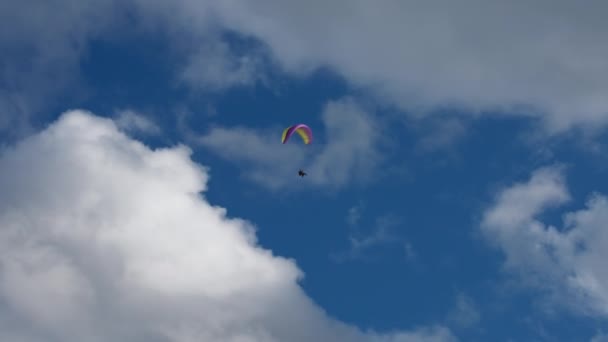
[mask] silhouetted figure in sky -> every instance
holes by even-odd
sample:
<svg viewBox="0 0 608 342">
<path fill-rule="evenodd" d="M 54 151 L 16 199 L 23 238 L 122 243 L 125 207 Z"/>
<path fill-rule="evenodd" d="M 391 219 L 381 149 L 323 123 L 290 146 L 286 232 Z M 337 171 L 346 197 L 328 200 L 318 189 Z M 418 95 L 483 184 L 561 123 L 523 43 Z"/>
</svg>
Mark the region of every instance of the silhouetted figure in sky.
<svg viewBox="0 0 608 342">
<path fill-rule="evenodd" d="M 298 172 L 298 175 L 301 177 L 303 177 L 307 175 L 307 173 L 300 169 Z"/>
</svg>

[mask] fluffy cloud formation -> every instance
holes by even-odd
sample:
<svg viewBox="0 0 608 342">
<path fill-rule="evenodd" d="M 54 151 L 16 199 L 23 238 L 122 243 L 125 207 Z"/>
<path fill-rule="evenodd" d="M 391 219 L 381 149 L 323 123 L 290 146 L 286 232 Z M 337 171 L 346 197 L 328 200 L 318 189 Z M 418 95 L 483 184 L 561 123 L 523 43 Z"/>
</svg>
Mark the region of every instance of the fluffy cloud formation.
<svg viewBox="0 0 608 342">
<path fill-rule="evenodd" d="M 300 72 L 322 65 L 330 65 L 347 79 L 408 110 L 418 112 L 445 106 L 457 106 L 469 111 L 513 111 L 542 117 L 552 131 L 562 130 L 576 124 L 605 124 L 608 120 L 608 100 L 604 95 L 608 87 L 608 48 L 604 42 L 608 24 L 602 15 L 608 8 L 606 2 L 593 0 L 582 4 L 565 0 L 551 0 L 492 2 L 477 0 L 452 1 L 442 0 L 401 2 L 389 0 L 373 1 L 333 1 L 330 6 L 324 0 L 299 3 L 271 0 L 251 2 L 238 0 L 217 3 L 225 25 L 247 34 L 253 34 L 268 44 L 281 64 L 288 70 Z"/>
<path fill-rule="evenodd" d="M 560 228 L 545 224 L 537 218 L 546 210 L 564 203 L 570 199 L 561 168 L 557 167 L 548 167 L 536 170 L 527 182 L 516 184 L 502 191 L 493 206 L 485 212 L 481 225 L 482 230 L 489 239 L 504 252 L 506 257 L 505 269 L 520 274 L 525 284 L 544 290 L 551 301 L 547 303 L 563 305 L 580 313 L 595 315 L 602 317 L 608 316 L 608 272 L 605 266 L 605 261 L 608 257 L 608 230 L 605 229 L 608 224 L 608 200 L 604 195 L 594 194 L 588 201 L 585 209 L 564 214 L 564 227 Z"/>
<path fill-rule="evenodd" d="M 276 256 L 256 244 L 254 227 L 246 221 L 227 217 L 225 209 L 212 206 L 201 196 L 208 180 L 206 170 L 190 160 L 190 151 L 184 147 L 152 150 L 121 133 L 113 122 L 81 111 L 71 111 L 44 131 L 25 140 L 0 155 L 0 279 L 0 341 L 176 341 L 323 341 L 434 342 L 455 340 L 446 328 L 435 327 L 387 335 L 365 333 L 330 318 L 305 295 L 296 283 L 302 273 L 292 261 Z"/>
<path fill-rule="evenodd" d="M 269 57 L 289 73 L 301 75 L 320 67 L 329 66 L 351 82 L 415 114 L 454 105 L 468 111 L 513 112 L 541 117 L 549 129 L 555 132 L 577 125 L 592 127 L 605 124 L 608 118 L 608 100 L 605 95 L 608 85 L 608 48 L 604 42 L 608 25 L 603 15 L 608 7 L 604 1 L 592 0 L 582 5 L 573 1 L 551 0 L 492 2 L 477 0 L 464 0 L 457 3 L 447 0 L 397 2 L 389 0 L 328 2 L 316 0 L 301 3 L 272 0 L 261 0 L 254 3 L 241 0 L 213 1 L 88 1 L 54 0 L 43 2 L 4 2 L 0 7 L 2 29 L 0 35 L 1 62 L 0 77 L 0 125 L 11 127 L 27 113 L 38 108 L 77 73 L 77 63 L 88 40 L 98 36 L 111 37 L 115 32 L 110 28 L 121 27 L 156 34 L 161 30 L 168 33 L 171 41 L 187 62 L 177 69 L 176 78 L 198 87 L 221 89 L 234 85 L 250 85 L 260 80 L 266 54 L 257 49 L 251 54 L 236 53 L 218 37 L 222 29 L 233 30 L 247 37 L 255 37 L 271 52 Z M 61 20 L 57 20 L 56 11 L 62 11 Z"/>
<path fill-rule="evenodd" d="M 89 43 L 96 39 L 111 41 L 125 36 L 146 35 L 160 37 L 159 31 L 170 37 L 168 50 L 176 51 L 183 63 L 175 67 L 175 80 L 191 85 L 197 89 L 220 90 L 239 85 L 250 85 L 261 79 L 256 71 L 262 57 L 259 52 L 249 51 L 249 55 L 237 55 L 221 38 L 217 23 L 210 19 L 208 6 L 203 2 L 184 2 L 173 4 L 163 1 L 67 0 L 50 0 L 46 1 L 4 1 L 0 3 L 0 92 L 0 133 L 10 134 L 12 138 L 18 138 L 32 132 L 30 125 L 34 116 L 49 117 L 48 106 L 55 104 L 68 90 L 70 99 L 86 97 L 87 80 L 83 79 L 79 69 L 81 58 L 87 54 Z"/>
<path fill-rule="evenodd" d="M 324 185 L 333 188 L 341 187 L 351 180 L 365 180 L 381 160 L 378 150 L 381 131 L 371 115 L 351 98 L 327 103 L 322 117 L 325 128 L 325 144 L 321 145 L 322 138 L 318 130 L 314 130 L 314 143 L 307 146 L 298 141 L 299 137 L 296 135 L 291 138 L 295 141 L 282 145 L 279 140 L 283 127 L 265 132 L 256 132 L 250 129 L 240 127 L 234 128 L 225 128 L 217 127 L 198 139 L 200 143 L 220 156 L 243 166 L 244 175 L 259 183 L 272 189 L 277 189 L 286 187 L 295 188 L 293 180 L 299 168 L 305 169 L 308 174 L 306 180 L 308 184 Z"/>
</svg>

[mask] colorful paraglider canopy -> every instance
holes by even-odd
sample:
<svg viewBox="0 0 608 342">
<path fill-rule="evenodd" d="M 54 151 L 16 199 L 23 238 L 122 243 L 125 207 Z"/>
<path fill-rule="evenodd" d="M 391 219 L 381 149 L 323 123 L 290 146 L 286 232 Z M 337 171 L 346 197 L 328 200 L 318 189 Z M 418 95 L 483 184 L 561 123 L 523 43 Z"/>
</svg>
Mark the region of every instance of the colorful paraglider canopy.
<svg viewBox="0 0 608 342">
<path fill-rule="evenodd" d="M 295 132 L 301 137 L 305 144 L 310 144 L 312 141 L 312 131 L 307 125 L 303 124 L 298 124 L 286 128 L 283 132 L 282 137 L 282 142 L 284 145 Z"/>
</svg>

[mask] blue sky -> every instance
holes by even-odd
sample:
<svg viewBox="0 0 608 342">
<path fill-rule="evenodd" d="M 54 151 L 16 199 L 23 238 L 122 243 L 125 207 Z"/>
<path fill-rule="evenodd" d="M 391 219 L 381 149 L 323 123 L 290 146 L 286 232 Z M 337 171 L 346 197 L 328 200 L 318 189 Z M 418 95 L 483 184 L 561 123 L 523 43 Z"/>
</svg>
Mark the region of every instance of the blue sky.
<svg viewBox="0 0 608 342">
<path fill-rule="evenodd" d="M 459 8 L 447 1 L 415 3 L 290 2 L 260 1 L 256 7 L 241 1 L 222 2 L 59 1 L 2 5 L 0 12 L 10 14 L 2 25 L 0 66 L 0 190 L 0 340 L 5 341 L 408 341 L 608 341 L 608 275 L 603 265 L 608 245 L 606 129 L 608 105 L 605 99 L 608 53 L 602 41 L 608 27 L 600 15 L 605 5 L 598 2 L 582 6 L 570 1 L 502 4 L 465 0 Z M 297 139 L 280 145 L 281 130 L 295 123 L 308 123 L 314 134 L 314 144 L 305 147 Z M 305 179 L 297 177 L 299 167 L 310 173 Z M 521 18 L 516 26 L 507 17 Z"/>
</svg>

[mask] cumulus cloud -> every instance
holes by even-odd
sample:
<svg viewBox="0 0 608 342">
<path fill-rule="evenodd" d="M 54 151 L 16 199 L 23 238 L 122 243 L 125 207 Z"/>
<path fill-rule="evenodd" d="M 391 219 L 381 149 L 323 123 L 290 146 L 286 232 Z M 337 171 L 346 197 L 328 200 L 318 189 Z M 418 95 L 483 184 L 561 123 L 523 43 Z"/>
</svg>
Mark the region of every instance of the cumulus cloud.
<svg viewBox="0 0 608 342">
<path fill-rule="evenodd" d="M 73 111 L 65 114 L 46 130 L 21 142 L 0 154 L 0 290 L 0 339 L 8 341 L 176 341 L 371 341 L 402 342 L 455 340 L 448 329 L 439 326 L 389 334 L 365 333 L 329 317 L 304 294 L 296 282 L 303 275 L 293 261 L 277 256 L 257 245 L 254 226 L 247 221 L 228 217 L 224 208 L 212 206 L 203 198 L 208 179 L 207 170 L 191 161 L 189 149 L 183 146 L 153 150 L 121 133 L 113 122 L 81 111 Z"/>
<path fill-rule="evenodd" d="M 324 64 L 332 67 L 352 83 L 365 88 L 409 111 L 420 113 L 440 107 L 453 106 L 469 111 L 512 112 L 541 117 L 551 131 L 557 131 L 579 124 L 590 126 L 607 123 L 608 101 L 604 95 L 608 87 L 608 47 L 603 43 L 608 27 L 603 15 L 607 8 L 605 1 L 589 1 L 583 6 L 570 0 L 551 0 L 496 2 L 467 0 L 456 3 L 446 0 L 400 2 L 385 0 L 371 2 L 359 1 L 336 1 L 329 5 L 323 1 L 314 1 L 303 4 L 273 0 L 258 1 L 254 4 L 239 0 L 218 3 L 225 25 L 244 33 L 255 35 L 265 42 L 287 70 L 301 73 Z"/>
<path fill-rule="evenodd" d="M 505 253 L 505 269 L 519 275 L 524 284 L 544 291 L 547 300 L 544 304 L 565 306 L 580 313 L 604 317 L 608 316 L 608 273 L 605 266 L 605 261 L 608 257 L 608 232 L 605 228 L 608 224 L 608 199 L 602 194 L 593 194 L 588 201 L 585 208 L 577 211 L 564 213 L 563 227 L 559 228 L 541 222 L 539 216 L 548 209 L 556 207 L 567 202 L 570 197 L 563 175 L 563 169 L 559 167 L 547 167 L 535 171 L 527 182 L 519 183 L 505 189 L 499 194 L 494 204 L 484 213 L 481 228 L 487 238 Z"/>
<path fill-rule="evenodd" d="M 303 168 L 308 174 L 303 182 L 337 188 L 342 186 L 353 180 L 366 180 L 371 176 L 371 172 L 381 161 L 379 150 L 381 131 L 369 112 L 351 98 L 329 102 L 324 109 L 322 120 L 324 124 L 326 144 L 322 144 L 322 138 L 319 134 L 320 130 L 313 127 L 315 139 L 312 145 L 304 145 L 297 141 L 298 136 L 294 136 L 293 141 L 283 145 L 280 140 L 281 127 L 262 132 L 257 132 L 251 129 L 241 127 L 231 128 L 216 127 L 197 139 L 199 143 L 220 156 L 243 167 L 243 172 L 245 176 L 271 189 L 278 189 L 287 187 L 296 188 L 293 181 L 298 169 Z"/>
<path fill-rule="evenodd" d="M 352 83 L 411 113 L 419 114 L 439 108 L 456 107 L 470 112 L 515 113 L 540 117 L 550 131 L 557 132 L 574 126 L 601 127 L 608 119 L 608 101 L 604 95 L 608 86 L 608 48 L 604 42 L 608 26 L 602 15 L 607 10 L 605 1 L 593 0 L 582 5 L 566 0 L 550 0 L 495 2 L 464 0 L 457 4 L 448 0 L 401 2 L 382 0 L 372 2 L 358 1 L 336 1 L 331 4 L 317 0 L 303 4 L 272 0 L 262 0 L 255 3 L 240 0 L 218 1 L 88 1 L 54 0 L 43 2 L 4 2 L 0 8 L 3 29 L 0 38 L 1 57 L 0 104 L 4 110 L 0 122 L 5 127 L 13 127 L 25 116 L 6 114 L 31 112 L 53 97 L 77 71 L 77 64 L 86 44 L 91 38 L 112 36 L 118 21 L 128 17 L 127 25 L 130 30 L 141 28 L 149 34 L 167 33 L 170 41 L 186 63 L 177 69 L 176 78 L 198 87 L 222 90 L 231 85 L 253 85 L 263 72 L 262 61 L 267 57 L 291 75 L 302 75 L 321 67 L 330 67 Z M 218 34 L 224 29 L 258 39 L 261 47 L 268 47 L 268 56 L 259 49 L 245 53 L 236 53 Z M 55 14 L 59 9 L 62 13 L 60 21 Z"/>
</svg>

